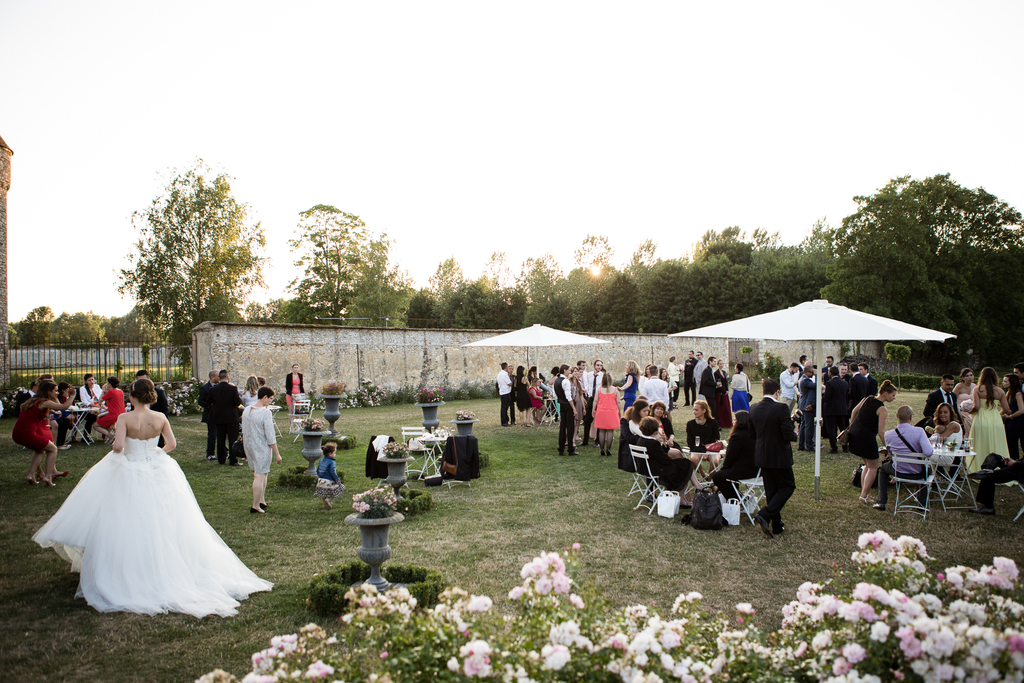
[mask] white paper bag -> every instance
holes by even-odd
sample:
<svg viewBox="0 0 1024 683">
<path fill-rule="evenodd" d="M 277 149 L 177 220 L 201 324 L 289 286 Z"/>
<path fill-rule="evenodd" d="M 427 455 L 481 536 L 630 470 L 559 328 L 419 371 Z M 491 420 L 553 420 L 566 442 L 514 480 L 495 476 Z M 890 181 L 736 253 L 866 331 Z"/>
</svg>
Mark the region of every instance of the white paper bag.
<svg viewBox="0 0 1024 683">
<path fill-rule="evenodd" d="M 723 519 L 731 526 L 738 526 L 740 522 L 741 508 L 739 500 L 734 498 L 726 502 L 724 495 L 719 494 L 722 505 L 722 511 Z"/>
<path fill-rule="evenodd" d="M 663 517 L 672 518 L 677 514 L 680 506 L 680 498 L 678 492 L 674 491 L 662 491 L 658 498 L 657 502 L 658 514 Z"/>
</svg>

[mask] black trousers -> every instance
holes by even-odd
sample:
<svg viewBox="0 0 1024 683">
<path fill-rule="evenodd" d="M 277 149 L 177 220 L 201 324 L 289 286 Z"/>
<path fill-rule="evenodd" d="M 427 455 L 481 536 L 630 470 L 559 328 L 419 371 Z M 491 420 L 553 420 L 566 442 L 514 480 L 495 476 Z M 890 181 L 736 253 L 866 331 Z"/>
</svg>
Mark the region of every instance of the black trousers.
<svg viewBox="0 0 1024 683">
<path fill-rule="evenodd" d="M 696 381 L 691 377 L 689 378 L 685 378 L 683 384 L 685 405 L 689 406 L 696 401 Z"/>
<path fill-rule="evenodd" d="M 830 447 L 832 451 L 838 450 L 838 445 L 837 438 L 839 433 L 848 427 L 848 417 L 845 413 L 841 415 L 828 415 L 824 416 L 824 425 L 826 433 L 830 443 Z M 849 450 L 844 447 L 844 451 Z"/>
<path fill-rule="evenodd" d="M 979 482 L 978 491 L 976 498 L 979 507 L 994 508 L 994 501 L 995 485 L 999 483 L 1004 483 L 1012 481 L 1024 481 L 1024 461 L 1019 461 L 1009 467 L 999 468 L 990 476 L 983 479 Z"/>
<path fill-rule="evenodd" d="M 771 523 L 773 531 L 781 530 L 783 526 L 781 515 L 781 511 L 788 500 L 795 491 L 795 480 L 792 467 L 783 468 L 761 468 L 761 475 L 765 490 L 766 501 L 765 505 L 758 513 L 761 517 Z"/>
<path fill-rule="evenodd" d="M 677 403 L 680 391 L 680 385 L 678 382 L 671 395 L 672 403 L 671 408 L 674 408 L 676 403 Z"/>
<path fill-rule="evenodd" d="M 65 417 L 57 421 L 58 429 L 56 446 L 64 445 L 66 442 L 67 434 L 72 426 L 70 418 Z"/>
<path fill-rule="evenodd" d="M 1016 418 L 1012 420 L 1008 420 L 1004 423 L 1005 431 L 1009 452 L 1009 457 L 1015 460 L 1020 460 L 1020 444 L 1024 436 L 1024 418 Z"/>
<path fill-rule="evenodd" d="M 236 421 L 229 423 L 220 423 L 216 424 L 217 445 L 217 458 L 219 463 L 223 465 L 227 459 L 232 464 L 236 464 L 237 460 L 230 452 L 231 448 L 238 439 L 240 424 Z"/>
<path fill-rule="evenodd" d="M 563 454 L 568 443 L 568 452 L 571 454 L 576 454 L 574 442 L 575 435 L 573 430 L 574 424 L 572 403 L 565 401 L 559 401 L 559 409 L 561 417 L 559 427 L 558 450 L 559 454 Z"/>
<path fill-rule="evenodd" d="M 217 435 L 217 425 L 211 422 L 207 422 L 207 438 L 206 455 L 211 456 L 215 455 Z"/>
<path fill-rule="evenodd" d="M 594 420 L 593 409 L 594 407 L 595 397 L 590 397 L 585 399 L 585 414 L 582 422 L 583 432 L 582 445 L 588 445 L 589 441 L 589 432 Z"/>
<path fill-rule="evenodd" d="M 83 430 L 86 434 L 89 434 L 98 417 L 96 414 L 90 412 L 85 414 L 85 422 Z"/>
<path fill-rule="evenodd" d="M 501 414 L 500 412 L 501 425 L 515 424 L 514 391 L 507 393 L 500 396 L 501 404 Z"/>
</svg>

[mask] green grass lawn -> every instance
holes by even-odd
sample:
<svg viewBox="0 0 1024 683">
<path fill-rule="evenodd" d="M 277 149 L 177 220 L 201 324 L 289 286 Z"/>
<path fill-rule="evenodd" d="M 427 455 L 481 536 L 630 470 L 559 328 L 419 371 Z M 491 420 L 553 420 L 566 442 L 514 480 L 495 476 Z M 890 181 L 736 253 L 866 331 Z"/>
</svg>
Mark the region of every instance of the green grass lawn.
<svg viewBox="0 0 1024 683">
<path fill-rule="evenodd" d="M 557 428 L 500 428 L 497 399 L 452 403 L 440 409 L 441 420 L 452 419 L 456 408 L 473 410 L 483 420 L 474 429 L 492 464 L 470 488 L 432 489 L 436 509 L 391 528 L 392 562 L 438 568 L 448 581 L 473 593 L 490 595 L 501 610 L 522 565 L 541 552 L 580 542 L 585 576 L 613 605 L 652 604 L 666 614 L 677 594 L 697 589 L 712 609 L 729 609 L 739 601 L 752 602 L 761 627 L 777 627 L 781 609 L 803 581 L 830 578 L 834 561 L 846 567 L 860 533 L 877 529 L 920 537 L 941 565 L 978 566 L 1001 554 L 1023 565 L 1022 524 L 1010 521 L 1024 502 L 1018 491 L 997 490 L 997 516 L 980 518 L 962 511 L 933 512 L 926 518 L 877 512 L 859 503 L 849 480 L 858 459 L 848 455 L 822 455 L 822 501 L 813 501 L 813 457 L 799 452 L 795 468 L 798 490 L 784 511 L 786 535 L 770 541 L 749 524 L 716 532 L 697 531 L 633 508 L 637 497 L 626 498 L 631 476 L 617 470 L 615 457 L 603 458 L 589 446 L 578 458 L 556 458 Z M 76 445 L 59 456 L 58 465 L 72 474 L 52 489 L 24 485 L 30 454 L 10 441 L 11 420 L 5 420 L 0 443 L 0 548 L 0 662 L 6 679 L 22 681 L 185 681 L 219 666 L 240 675 L 249 670 L 249 654 L 266 646 L 271 635 L 293 632 L 310 620 L 337 631 L 337 621 L 315 617 L 304 607 L 304 587 L 312 575 L 354 558 L 360 532 L 342 521 L 351 510 L 347 496 L 336 500 L 334 511 L 323 511 L 311 492 L 268 487 L 269 514 L 250 515 L 251 470 L 223 467 L 205 461 L 205 426 L 194 416 L 172 420 L 180 444 L 172 456 L 180 463 L 209 522 L 252 570 L 276 586 L 245 601 L 233 618 L 99 614 L 75 596 L 77 577 L 52 550 L 42 550 L 30 536 L 54 513 L 86 470 L 107 452 L 105 447 Z M 342 411 L 339 430 L 359 436 L 358 448 L 337 454 L 350 493 L 375 485 L 363 476 L 367 438 L 380 432 L 398 436 L 401 427 L 419 424 L 421 411 L 410 405 Z M 281 448 L 285 463 L 270 473 L 272 485 L 280 468 L 304 463 L 300 445 L 286 436 Z M 893 406 L 908 402 L 920 412 L 925 393 L 902 392 Z M 690 415 L 680 410 L 675 421 L 680 431 Z"/>
</svg>

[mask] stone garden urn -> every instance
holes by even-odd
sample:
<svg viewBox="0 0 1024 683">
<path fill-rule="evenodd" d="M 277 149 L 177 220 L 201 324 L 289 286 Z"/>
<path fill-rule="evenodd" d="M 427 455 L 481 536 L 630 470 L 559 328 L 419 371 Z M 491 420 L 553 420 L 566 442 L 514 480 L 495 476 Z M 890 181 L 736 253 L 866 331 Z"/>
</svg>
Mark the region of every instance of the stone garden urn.
<svg viewBox="0 0 1024 683">
<path fill-rule="evenodd" d="M 457 425 L 457 434 L 460 436 L 472 435 L 473 425 L 474 423 L 479 422 L 479 419 L 472 419 L 470 420 L 452 420 L 448 423 Z"/>
<path fill-rule="evenodd" d="M 301 453 L 304 458 L 309 462 L 309 466 L 305 473 L 316 477 L 316 463 L 323 456 L 322 447 L 322 439 L 326 436 L 331 436 L 333 432 L 327 431 L 302 431 L 300 433 L 303 439 L 303 447 Z"/>
<path fill-rule="evenodd" d="M 346 395 L 334 395 L 318 394 L 318 397 L 325 401 L 324 419 L 329 423 L 329 431 L 332 436 L 338 436 L 339 433 L 334 426 L 335 422 L 340 418 L 340 409 L 339 407 L 340 401 Z"/>
<path fill-rule="evenodd" d="M 391 557 L 392 550 L 389 544 L 389 531 L 390 525 L 403 521 L 405 516 L 400 513 L 394 512 L 389 517 L 379 518 L 364 518 L 358 513 L 349 514 L 344 520 L 345 524 L 359 526 L 361 535 L 361 546 L 357 550 L 358 558 L 371 567 L 371 577 L 365 582 L 373 585 L 380 593 L 387 590 L 392 586 L 381 577 L 380 566 Z"/>
<path fill-rule="evenodd" d="M 385 458 L 380 458 L 379 461 L 386 463 L 388 470 L 388 476 L 385 480 L 393 488 L 396 498 L 403 498 L 400 494 L 400 489 L 407 484 L 407 472 L 406 474 L 407 463 L 415 460 L 415 456 L 406 456 L 395 458 L 391 457 Z"/>
<path fill-rule="evenodd" d="M 416 403 L 415 406 L 421 408 L 423 413 L 423 419 L 422 424 L 425 429 L 431 433 L 439 426 L 440 422 L 437 418 L 437 411 L 439 407 L 445 404 L 444 401 L 432 403 Z"/>
</svg>

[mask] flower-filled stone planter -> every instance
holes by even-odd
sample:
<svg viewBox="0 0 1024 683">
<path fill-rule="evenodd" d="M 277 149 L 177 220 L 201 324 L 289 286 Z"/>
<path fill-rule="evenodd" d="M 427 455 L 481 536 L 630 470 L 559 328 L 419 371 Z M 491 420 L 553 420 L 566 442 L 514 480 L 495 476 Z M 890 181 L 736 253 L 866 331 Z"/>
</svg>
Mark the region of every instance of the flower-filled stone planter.
<svg viewBox="0 0 1024 683">
<path fill-rule="evenodd" d="M 414 406 L 422 408 L 423 418 L 422 425 L 427 431 L 432 433 L 440 424 L 437 418 L 437 409 L 445 403 L 443 399 L 444 395 L 444 390 L 440 387 L 421 387 L 417 393 L 417 402 Z"/>
<path fill-rule="evenodd" d="M 309 463 L 306 474 L 316 476 L 316 464 L 322 455 L 322 439 L 326 436 L 330 436 L 332 432 L 324 430 L 324 426 L 322 421 L 316 418 L 307 418 L 301 422 L 301 429 L 300 433 L 303 439 L 303 447 L 301 454 Z"/>
<path fill-rule="evenodd" d="M 334 427 L 335 422 L 340 418 L 340 400 L 346 397 L 347 384 L 337 380 L 333 380 L 323 384 L 317 396 L 325 401 L 324 418 L 329 422 L 329 430 L 332 435 L 338 435 L 338 431 Z"/>
<path fill-rule="evenodd" d="M 357 557 L 371 567 L 370 578 L 366 581 L 382 592 L 390 588 L 390 583 L 381 576 L 380 566 L 390 558 L 392 552 L 389 543 L 389 533 L 390 525 L 404 520 L 404 515 L 395 511 L 397 497 L 390 487 L 380 487 L 353 496 L 353 507 L 357 512 L 347 516 L 344 521 L 346 525 L 354 525 L 360 527 L 361 545 L 357 550 Z"/>
<path fill-rule="evenodd" d="M 474 423 L 479 422 L 474 413 L 467 411 L 457 411 L 456 418 L 448 422 L 457 426 L 457 432 L 459 436 L 464 436 L 471 435 Z"/>
<path fill-rule="evenodd" d="M 388 470 L 388 476 L 386 480 L 393 488 L 396 499 L 401 498 L 400 489 L 407 484 L 407 476 L 406 472 L 407 464 L 415 459 L 409 452 L 408 445 L 403 442 L 389 442 L 383 449 L 378 461 L 386 463 Z"/>
</svg>

